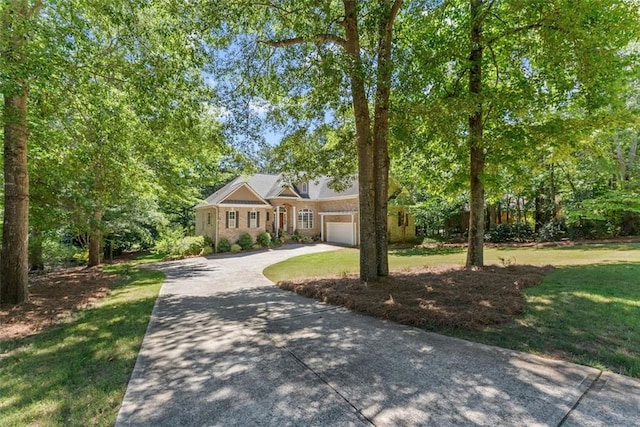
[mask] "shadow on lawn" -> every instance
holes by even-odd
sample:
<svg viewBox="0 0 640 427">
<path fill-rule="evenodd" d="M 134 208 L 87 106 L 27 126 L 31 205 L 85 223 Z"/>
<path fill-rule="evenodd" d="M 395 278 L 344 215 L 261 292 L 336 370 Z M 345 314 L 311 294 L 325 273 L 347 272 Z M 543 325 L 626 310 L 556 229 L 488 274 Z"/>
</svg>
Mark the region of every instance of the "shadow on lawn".
<svg viewBox="0 0 640 427">
<path fill-rule="evenodd" d="M 442 246 L 440 247 L 415 247 L 404 249 L 399 249 L 391 250 L 390 253 L 392 255 L 402 257 L 420 256 L 439 255 L 446 255 L 462 253 L 466 251 L 466 247 L 460 246 Z"/>
<path fill-rule="evenodd" d="M 10 425 L 39 424 L 43 422 L 54 425 L 112 425 L 126 388 L 148 320 L 155 302 L 155 296 L 126 301 L 109 303 L 76 313 L 72 318 L 32 336 L 0 343 L 0 396 L 10 397 L 6 403 L 0 406 L 0 418 Z M 147 278 L 136 281 L 136 286 L 147 285 Z M 126 286 L 121 291 L 126 292 Z"/>
<path fill-rule="evenodd" d="M 640 377 L 640 280 L 640 264 L 630 263 L 618 263 L 581 266 L 560 267 L 546 277 L 540 286 L 528 288 L 524 291 L 527 306 L 523 314 L 513 323 L 491 327 L 480 331 L 446 331 L 457 336 L 523 351 L 540 353 L 596 367 L 602 367 L 621 374 Z"/>
<path fill-rule="evenodd" d="M 640 250 L 640 243 L 636 242 L 620 243 L 607 243 L 594 241 L 590 242 L 571 241 L 569 242 L 551 242 L 541 243 L 519 244 L 508 244 L 510 243 L 492 245 L 491 247 L 499 251 L 508 251 L 522 249 L 558 250 L 575 251 L 611 250 L 612 251 L 625 251 Z"/>
</svg>

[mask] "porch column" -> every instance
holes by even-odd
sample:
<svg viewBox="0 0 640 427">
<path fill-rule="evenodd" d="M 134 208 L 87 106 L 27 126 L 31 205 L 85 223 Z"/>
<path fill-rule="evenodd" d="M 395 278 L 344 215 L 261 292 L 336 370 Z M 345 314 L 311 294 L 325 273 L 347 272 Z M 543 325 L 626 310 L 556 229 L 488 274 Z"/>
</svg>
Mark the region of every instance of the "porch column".
<svg viewBox="0 0 640 427">
<path fill-rule="evenodd" d="M 276 207 L 275 220 L 275 235 L 277 239 L 279 236 L 279 230 L 280 226 L 279 221 L 279 206 Z"/>
<path fill-rule="evenodd" d="M 295 233 L 297 224 L 296 207 L 294 206 L 292 206 L 293 213 L 292 224 L 292 233 Z"/>
<path fill-rule="evenodd" d="M 321 224 L 321 242 L 323 242 L 325 241 L 324 236 L 324 215 L 322 214 L 320 214 Z"/>
</svg>

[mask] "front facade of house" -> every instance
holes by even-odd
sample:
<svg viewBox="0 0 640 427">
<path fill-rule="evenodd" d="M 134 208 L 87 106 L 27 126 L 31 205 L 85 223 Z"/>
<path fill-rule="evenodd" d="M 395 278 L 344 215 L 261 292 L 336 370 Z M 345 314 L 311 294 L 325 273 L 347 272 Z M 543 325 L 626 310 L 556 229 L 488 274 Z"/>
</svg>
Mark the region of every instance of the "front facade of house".
<svg viewBox="0 0 640 427">
<path fill-rule="evenodd" d="M 350 187 L 338 192 L 329 188 L 329 178 L 323 177 L 315 181 L 295 183 L 287 183 L 281 175 L 256 174 L 250 176 L 238 177 L 210 196 L 202 203 L 196 206 L 196 234 L 209 236 L 217 246 L 218 241 L 224 236 L 234 243 L 242 233 L 249 233 L 254 240 L 261 233 L 266 231 L 276 236 L 289 236 L 295 233 L 318 238 L 324 241 L 354 246 L 359 244 L 358 185 L 355 181 Z M 401 208 L 402 214 L 396 212 L 396 208 L 390 208 L 389 225 L 390 241 L 396 241 L 415 238 L 415 230 L 411 217 L 405 209 Z"/>
</svg>

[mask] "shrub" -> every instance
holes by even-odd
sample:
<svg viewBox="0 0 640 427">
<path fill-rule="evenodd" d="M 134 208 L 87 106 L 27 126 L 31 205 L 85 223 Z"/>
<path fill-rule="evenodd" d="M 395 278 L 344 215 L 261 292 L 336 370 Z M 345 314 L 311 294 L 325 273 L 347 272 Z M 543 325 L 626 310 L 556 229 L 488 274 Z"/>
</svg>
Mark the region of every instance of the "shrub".
<svg viewBox="0 0 640 427">
<path fill-rule="evenodd" d="M 88 259 L 88 253 L 81 248 L 68 244 L 63 243 L 58 240 L 44 238 L 42 242 L 42 255 L 44 264 L 54 266 L 64 266 L 81 263 L 85 263 Z"/>
<path fill-rule="evenodd" d="M 263 247 L 266 247 L 270 245 L 272 237 L 271 237 L 270 233 L 266 232 L 262 232 L 264 233 L 259 234 L 257 238 L 257 243 Z"/>
<path fill-rule="evenodd" d="M 232 253 L 238 253 L 242 251 L 242 247 L 241 246 L 237 244 L 233 244 L 230 249 Z"/>
<path fill-rule="evenodd" d="M 195 255 L 199 255 L 207 245 L 204 236 L 187 236 L 180 239 L 177 243 L 177 253 L 173 253 L 170 255 L 190 256 Z"/>
<path fill-rule="evenodd" d="M 486 240 L 493 243 L 500 243 L 512 241 L 513 237 L 512 229 L 510 224 L 506 223 L 502 224 L 499 224 L 494 228 L 489 231 L 486 236 Z"/>
<path fill-rule="evenodd" d="M 262 246 L 258 243 L 256 243 L 252 245 L 252 249 L 260 249 Z"/>
<path fill-rule="evenodd" d="M 222 237 L 218 242 L 218 246 L 217 251 L 220 252 L 228 252 L 232 249 L 232 245 L 228 238 L 224 237 Z"/>
<path fill-rule="evenodd" d="M 162 253 L 171 256 L 188 256 L 199 255 L 208 248 L 211 249 L 211 240 L 203 236 L 178 236 L 172 233 L 166 233 L 156 243 L 154 248 L 156 252 Z"/>
<path fill-rule="evenodd" d="M 248 233 L 245 233 L 241 234 L 237 242 L 238 244 L 242 249 L 242 250 L 246 250 L 251 248 L 253 244 L 253 240 L 250 234 Z"/>
<path fill-rule="evenodd" d="M 199 255 L 202 256 L 207 256 L 212 254 L 213 250 L 211 246 L 205 246 L 202 250 Z"/>
<path fill-rule="evenodd" d="M 534 231 L 528 223 L 516 223 L 512 225 L 512 230 L 513 240 L 521 242 L 533 240 L 534 236 Z"/>
<path fill-rule="evenodd" d="M 498 225 L 487 233 L 486 238 L 489 241 L 493 243 L 514 242 L 521 242 L 530 240 L 534 237 L 534 233 L 530 226 L 526 223 L 516 223 L 514 224 L 504 223 Z"/>
<path fill-rule="evenodd" d="M 567 228 L 565 220 L 563 217 L 556 217 L 540 228 L 538 235 L 538 240 L 543 241 L 555 241 L 560 240 L 567 235 Z"/>
</svg>

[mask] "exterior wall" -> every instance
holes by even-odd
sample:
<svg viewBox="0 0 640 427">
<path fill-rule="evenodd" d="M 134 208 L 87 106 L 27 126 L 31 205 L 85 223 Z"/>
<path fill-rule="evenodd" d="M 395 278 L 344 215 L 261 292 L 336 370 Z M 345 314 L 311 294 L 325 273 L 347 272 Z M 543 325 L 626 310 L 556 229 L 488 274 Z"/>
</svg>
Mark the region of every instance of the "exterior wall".
<svg viewBox="0 0 640 427">
<path fill-rule="evenodd" d="M 319 207 L 321 212 L 349 211 L 359 211 L 359 202 L 357 197 L 352 197 L 354 198 L 350 198 L 331 200 L 327 200 L 319 202 Z"/>
<path fill-rule="evenodd" d="M 409 213 L 407 208 L 400 206 L 389 206 L 388 211 L 388 234 L 389 242 L 407 242 L 414 239 L 416 235 L 415 232 L 415 217 Z M 409 221 L 400 226 L 398 224 L 399 220 L 397 215 L 400 211 Z"/>
<path fill-rule="evenodd" d="M 264 231 L 268 231 L 266 227 L 266 215 L 269 210 L 268 208 L 260 207 L 252 208 L 244 207 L 220 206 L 218 217 L 219 224 L 218 231 L 219 233 L 218 240 L 223 237 L 228 238 L 231 243 L 236 243 L 240 235 L 245 233 L 249 233 L 255 241 L 256 237 Z M 260 217 L 258 228 L 248 228 L 248 216 L 251 211 L 259 212 Z M 234 211 L 238 212 L 236 228 L 227 228 L 227 212 Z"/>
<path fill-rule="evenodd" d="M 210 207 L 196 209 L 195 234 L 198 235 L 202 235 L 210 237 L 212 241 L 216 242 L 216 219 L 217 221 L 216 208 L 212 206 Z M 210 217 L 210 223 L 208 220 Z"/>
</svg>

